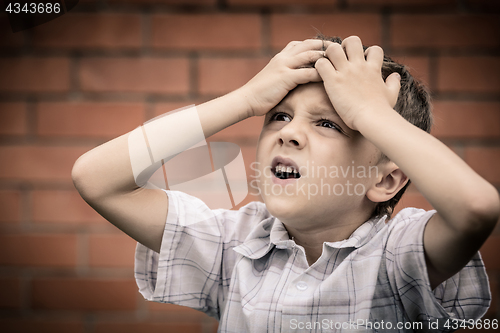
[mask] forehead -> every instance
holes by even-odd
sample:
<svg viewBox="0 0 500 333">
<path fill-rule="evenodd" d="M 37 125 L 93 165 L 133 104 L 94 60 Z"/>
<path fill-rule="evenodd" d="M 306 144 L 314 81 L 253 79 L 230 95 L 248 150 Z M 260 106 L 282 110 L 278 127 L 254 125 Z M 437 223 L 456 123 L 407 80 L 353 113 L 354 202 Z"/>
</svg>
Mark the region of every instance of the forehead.
<svg viewBox="0 0 500 333">
<path fill-rule="evenodd" d="M 298 86 L 287 94 L 285 98 L 275 107 L 278 108 L 282 107 L 291 109 L 295 111 L 306 111 L 312 114 L 319 114 L 332 113 L 336 115 L 336 113 L 325 90 L 322 81 L 317 83 L 309 83 Z"/>
</svg>

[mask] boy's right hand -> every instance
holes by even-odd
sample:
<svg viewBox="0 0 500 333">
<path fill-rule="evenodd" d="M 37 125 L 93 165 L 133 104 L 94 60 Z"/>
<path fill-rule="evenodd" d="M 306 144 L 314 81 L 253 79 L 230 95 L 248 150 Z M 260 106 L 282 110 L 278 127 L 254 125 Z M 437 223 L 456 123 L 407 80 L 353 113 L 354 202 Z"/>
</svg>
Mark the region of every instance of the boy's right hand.
<svg viewBox="0 0 500 333">
<path fill-rule="evenodd" d="M 264 115 L 275 106 L 293 89 L 298 85 L 310 82 L 318 82 L 323 81 L 314 67 L 314 63 L 320 58 L 324 57 L 325 53 L 323 47 L 326 49 L 332 42 L 318 39 L 309 39 L 301 42 L 295 41 L 290 42 L 281 52 L 274 56 L 266 66 L 254 77 L 247 83 L 239 89 L 248 102 L 249 112 L 248 116 L 259 116 Z"/>
</svg>

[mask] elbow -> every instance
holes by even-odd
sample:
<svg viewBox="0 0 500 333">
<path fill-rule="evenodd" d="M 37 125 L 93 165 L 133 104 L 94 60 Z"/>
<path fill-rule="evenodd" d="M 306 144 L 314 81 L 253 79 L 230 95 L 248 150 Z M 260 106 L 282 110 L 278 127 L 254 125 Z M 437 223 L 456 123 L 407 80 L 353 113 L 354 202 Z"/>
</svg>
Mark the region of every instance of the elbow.
<svg viewBox="0 0 500 333">
<path fill-rule="evenodd" d="M 98 197 L 98 194 L 95 190 L 96 187 L 92 185 L 94 181 L 92 175 L 91 165 L 88 164 L 86 153 L 77 159 L 73 166 L 71 173 L 71 177 L 74 185 L 76 189 L 85 201 L 89 202 L 94 198 Z"/>
<path fill-rule="evenodd" d="M 85 172 L 85 168 L 84 166 L 85 162 L 83 160 L 85 156 L 86 155 L 82 155 L 75 162 L 71 171 L 71 176 L 73 183 L 75 187 L 82 197 L 85 192 L 86 182 L 88 176 Z"/>
<path fill-rule="evenodd" d="M 465 232 L 470 233 L 478 233 L 482 234 L 486 233 L 489 235 L 496 225 L 500 217 L 500 200 L 498 192 L 492 185 L 488 184 L 490 186 L 479 193 L 471 197 L 467 207 Z"/>
</svg>

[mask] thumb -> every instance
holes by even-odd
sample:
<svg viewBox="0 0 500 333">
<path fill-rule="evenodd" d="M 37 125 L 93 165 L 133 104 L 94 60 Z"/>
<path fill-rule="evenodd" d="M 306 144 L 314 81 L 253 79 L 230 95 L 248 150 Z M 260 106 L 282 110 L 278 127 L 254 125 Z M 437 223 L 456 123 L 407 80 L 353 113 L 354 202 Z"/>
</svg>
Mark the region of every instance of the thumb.
<svg viewBox="0 0 500 333">
<path fill-rule="evenodd" d="M 387 77 L 385 82 L 388 89 L 391 102 L 393 106 L 396 104 L 400 88 L 400 83 L 401 77 L 399 73 L 395 72 L 394 72 Z"/>
</svg>

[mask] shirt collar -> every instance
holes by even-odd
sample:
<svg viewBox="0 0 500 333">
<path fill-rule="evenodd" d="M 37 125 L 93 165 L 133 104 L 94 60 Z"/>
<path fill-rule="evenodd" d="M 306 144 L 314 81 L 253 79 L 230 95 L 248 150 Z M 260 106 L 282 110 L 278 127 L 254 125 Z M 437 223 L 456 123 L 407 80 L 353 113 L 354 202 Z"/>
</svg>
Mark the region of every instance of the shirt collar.
<svg viewBox="0 0 500 333">
<path fill-rule="evenodd" d="M 387 214 L 382 217 L 377 217 L 370 219 L 357 228 L 351 235 L 348 239 L 343 240 L 335 242 L 325 242 L 326 245 L 333 248 L 348 248 L 346 247 L 358 248 L 364 245 L 373 238 L 378 231 L 384 226 L 387 218 Z"/>
<path fill-rule="evenodd" d="M 276 228 L 276 224 L 277 219 L 273 217 L 269 217 L 258 224 L 250 233 L 242 244 L 234 248 L 234 251 L 241 254 L 246 257 L 253 259 L 259 259 L 265 255 L 273 248 L 274 244 L 270 241 L 271 237 L 271 234 L 277 234 L 272 230 Z M 284 230 L 287 236 L 283 235 L 283 237 L 289 237 L 285 230 Z M 281 222 L 278 223 L 282 225 Z M 281 227 L 284 229 L 284 226 Z"/>
<path fill-rule="evenodd" d="M 258 259 L 264 256 L 275 247 L 278 249 L 290 249 L 295 247 L 296 243 L 290 238 L 286 229 L 281 221 L 273 216 L 264 220 L 253 229 L 242 244 L 233 249 L 242 255 L 251 259 Z M 332 248 L 359 248 L 368 242 L 385 224 L 386 216 L 373 218 L 364 223 L 353 232 L 349 238 L 341 241 L 333 242 L 325 242 L 326 245 Z"/>
</svg>

